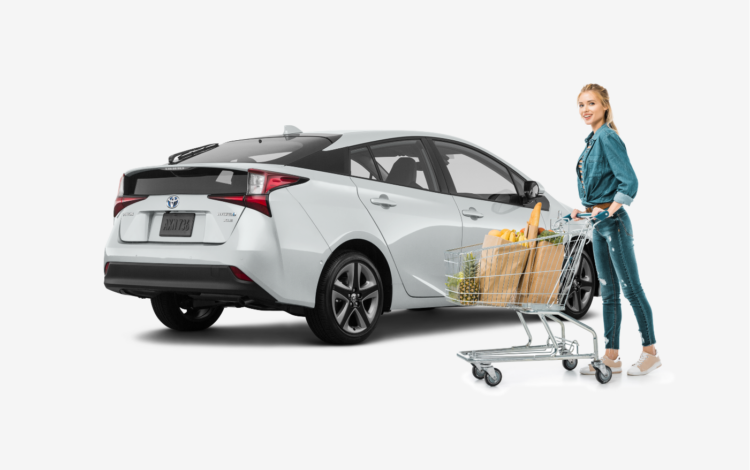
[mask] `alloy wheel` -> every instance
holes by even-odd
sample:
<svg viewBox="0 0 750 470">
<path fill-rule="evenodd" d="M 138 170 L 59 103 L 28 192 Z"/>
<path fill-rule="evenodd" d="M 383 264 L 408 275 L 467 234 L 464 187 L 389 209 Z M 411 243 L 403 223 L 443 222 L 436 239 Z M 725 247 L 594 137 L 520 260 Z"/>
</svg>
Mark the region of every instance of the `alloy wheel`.
<svg viewBox="0 0 750 470">
<path fill-rule="evenodd" d="M 341 268 L 335 275 L 331 293 L 332 312 L 339 327 L 345 332 L 351 334 L 359 334 L 364 332 L 374 323 L 380 300 L 379 288 L 376 276 L 368 266 L 359 261 L 352 261 Z"/>
</svg>

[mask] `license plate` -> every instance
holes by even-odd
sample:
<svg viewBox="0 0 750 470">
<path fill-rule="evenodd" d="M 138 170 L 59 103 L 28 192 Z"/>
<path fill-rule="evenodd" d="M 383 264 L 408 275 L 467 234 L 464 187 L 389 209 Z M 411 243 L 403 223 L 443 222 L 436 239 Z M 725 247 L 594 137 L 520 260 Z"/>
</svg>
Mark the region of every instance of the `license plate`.
<svg viewBox="0 0 750 470">
<path fill-rule="evenodd" d="M 162 237 L 190 237 L 192 234 L 195 217 L 195 213 L 177 213 L 175 214 L 164 214 L 161 225 L 159 235 Z"/>
</svg>

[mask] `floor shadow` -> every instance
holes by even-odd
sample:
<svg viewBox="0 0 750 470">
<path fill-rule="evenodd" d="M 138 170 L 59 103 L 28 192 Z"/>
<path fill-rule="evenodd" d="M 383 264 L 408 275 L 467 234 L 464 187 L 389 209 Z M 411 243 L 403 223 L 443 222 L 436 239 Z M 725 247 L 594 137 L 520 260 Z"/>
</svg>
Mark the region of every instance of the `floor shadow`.
<svg viewBox="0 0 750 470">
<path fill-rule="evenodd" d="M 281 346 L 327 346 L 314 335 L 303 318 L 300 318 L 298 322 L 260 325 L 225 326 L 215 325 L 205 331 L 193 332 L 180 332 L 167 329 L 152 330 L 141 335 L 137 338 L 143 341 L 165 344 L 189 345 L 226 346 L 262 346 L 266 347 Z M 284 311 L 278 315 L 287 315 Z"/>
<path fill-rule="evenodd" d="M 519 325 L 519 320 L 515 310 L 489 307 L 459 308 L 446 307 L 416 311 L 404 310 L 389 312 L 381 317 L 375 331 L 366 342 L 368 344 L 454 331 L 469 331 L 479 329 Z M 143 341 L 165 344 L 203 345 L 212 346 L 312 346 L 319 347 L 328 345 L 322 342 L 312 333 L 304 319 L 300 318 L 298 322 L 260 325 L 227 326 L 215 325 L 209 329 L 201 332 L 179 332 L 166 329 L 152 330 L 141 335 L 137 338 Z M 525 320 L 530 324 L 541 323 L 537 315 L 526 315 Z M 584 319 L 589 321 L 599 313 L 591 310 Z M 282 311 L 278 315 L 285 315 Z"/>
<path fill-rule="evenodd" d="M 374 333 L 367 342 L 382 342 L 401 339 L 405 337 L 420 336 L 443 333 L 450 331 L 465 331 L 515 325 L 519 324 L 518 316 L 514 310 L 488 307 L 458 308 L 447 307 L 421 311 L 404 310 L 386 313 L 380 320 Z M 535 316 L 526 316 L 527 324 L 541 321 Z"/>
<path fill-rule="evenodd" d="M 468 331 L 488 328 L 521 325 L 516 310 L 493 307 L 480 307 L 466 308 L 448 307 L 421 311 L 411 311 L 407 310 L 390 312 L 384 315 L 380 320 L 376 330 L 367 342 L 377 342 L 395 340 L 411 336 L 418 336 L 441 333 L 449 331 Z M 530 325 L 542 323 L 537 315 L 525 315 L 525 321 Z M 583 320 L 596 317 L 596 312 L 590 310 Z"/>
</svg>

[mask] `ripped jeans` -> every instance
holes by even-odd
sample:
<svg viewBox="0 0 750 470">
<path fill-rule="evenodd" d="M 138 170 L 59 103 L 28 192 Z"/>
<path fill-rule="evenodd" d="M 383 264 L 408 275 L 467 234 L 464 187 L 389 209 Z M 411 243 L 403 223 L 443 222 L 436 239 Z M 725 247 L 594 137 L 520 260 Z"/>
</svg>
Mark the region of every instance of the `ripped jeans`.
<svg viewBox="0 0 750 470">
<path fill-rule="evenodd" d="M 612 216 L 597 224 L 593 234 L 593 243 L 594 259 L 601 286 L 605 332 L 605 347 L 609 349 L 619 349 L 619 338 L 622 316 L 620 298 L 621 287 L 636 316 L 643 346 L 649 346 L 656 342 L 651 308 L 640 282 L 634 250 L 634 239 L 632 226 L 629 216 L 622 206 Z"/>
</svg>

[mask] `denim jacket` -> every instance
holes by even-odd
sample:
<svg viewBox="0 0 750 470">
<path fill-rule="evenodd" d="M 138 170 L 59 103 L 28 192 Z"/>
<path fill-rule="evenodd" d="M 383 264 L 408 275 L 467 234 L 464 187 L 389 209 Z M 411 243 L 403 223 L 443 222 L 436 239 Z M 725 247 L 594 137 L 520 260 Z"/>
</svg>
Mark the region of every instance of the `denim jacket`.
<svg viewBox="0 0 750 470">
<path fill-rule="evenodd" d="M 585 140 L 587 145 L 576 164 L 576 176 L 579 194 L 582 204 L 586 207 L 590 207 L 596 204 L 614 201 L 626 205 L 630 205 L 636 195 L 638 184 L 637 178 L 628 157 L 625 145 L 617 133 L 604 123 L 595 133 L 591 132 Z M 581 182 L 578 165 L 582 158 L 583 185 Z"/>
</svg>

